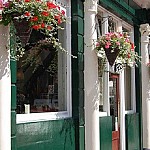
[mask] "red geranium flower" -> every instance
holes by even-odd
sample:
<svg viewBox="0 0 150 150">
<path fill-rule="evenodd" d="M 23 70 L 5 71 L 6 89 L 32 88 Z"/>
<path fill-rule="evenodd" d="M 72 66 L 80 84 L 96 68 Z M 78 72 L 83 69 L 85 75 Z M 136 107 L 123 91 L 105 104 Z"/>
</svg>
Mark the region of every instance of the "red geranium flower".
<svg viewBox="0 0 150 150">
<path fill-rule="evenodd" d="M 131 50 L 134 50 L 135 47 L 133 43 L 131 43 Z"/>
<path fill-rule="evenodd" d="M 45 23 L 42 23 L 41 26 L 41 28 L 45 28 Z"/>
<path fill-rule="evenodd" d="M 38 21 L 38 17 L 37 16 L 33 16 L 31 19 L 31 21 Z"/>
<path fill-rule="evenodd" d="M 51 26 L 47 26 L 47 29 L 50 30 L 53 28 Z"/>
<path fill-rule="evenodd" d="M 25 2 L 30 2 L 30 0 L 25 0 Z"/>
<path fill-rule="evenodd" d="M 48 1 L 47 4 L 47 6 L 49 9 L 56 8 L 58 7 L 53 3 Z"/>
<path fill-rule="evenodd" d="M 25 14 L 24 15 L 28 17 L 32 15 L 31 14 L 30 12 L 25 12 Z"/>
<path fill-rule="evenodd" d="M 61 10 L 62 15 L 65 15 L 65 11 L 63 10 Z"/>
<path fill-rule="evenodd" d="M 49 13 L 47 11 L 43 11 L 42 14 L 44 16 L 49 16 Z"/>
<path fill-rule="evenodd" d="M 36 30 L 40 29 L 40 25 L 33 25 L 32 28 Z"/>
<path fill-rule="evenodd" d="M 62 16 L 59 15 L 55 16 L 55 18 L 58 22 L 58 24 L 61 24 L 62 23 L 61 18 L 61 17 Z"/>
<path fill-rule="evenodd" d="M 131 56 L 129 52 L 128 54 L 128 58 L 132 57 Z"/>
</svg>

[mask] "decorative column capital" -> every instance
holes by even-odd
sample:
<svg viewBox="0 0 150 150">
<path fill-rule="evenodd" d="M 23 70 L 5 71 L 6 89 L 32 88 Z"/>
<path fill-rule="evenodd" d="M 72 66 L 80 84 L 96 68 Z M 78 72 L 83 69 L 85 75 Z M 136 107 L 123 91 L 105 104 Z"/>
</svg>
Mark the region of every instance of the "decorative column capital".
<svg viewBox="0 0 150 150">
<path fill-rule="evenodd" d="M 150 34 L 150 27 L 148 23 L 146 24 L 141 24 L 140 27 L 140 31 L 142 36 L 149 36 Z"/>
<path fill-rule="evenodd" d="M 98 0 L 85 0 L 86 5 L 87 3 L 86 8 L 89 10 L 87 11 L 92 11 L 97 13 L 97 6 Z"/>
</svg>

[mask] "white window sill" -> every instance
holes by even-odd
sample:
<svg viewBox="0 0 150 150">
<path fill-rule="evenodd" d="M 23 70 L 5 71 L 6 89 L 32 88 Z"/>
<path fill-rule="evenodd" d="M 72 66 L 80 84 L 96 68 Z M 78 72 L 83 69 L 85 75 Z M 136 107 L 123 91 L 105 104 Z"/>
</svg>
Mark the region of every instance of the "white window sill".
<svg viewBox="0 0 150 150">
<path fill-rule="evenodd" d="M 107 112 L 99 112 L 99 117 L 103 117 L 107 116 Z"/>
<path fill-rule="evenodd" d="M 136 112 L 133 110 L 127 110 L 126 109 L 125 114 L 134 114 Z"/>
<path fill-rule="evenodd" d="M 22 114 L 17 114 L 16 117 L 16 123 L 18 124 L 22 123 L 37 122 L 43 121 L 54 120 L 62 119 L 66 118 L 71 117 L 67 111 L 64 111 L 60 112 L 54 112 L 38 113 Z"/>
</svg>

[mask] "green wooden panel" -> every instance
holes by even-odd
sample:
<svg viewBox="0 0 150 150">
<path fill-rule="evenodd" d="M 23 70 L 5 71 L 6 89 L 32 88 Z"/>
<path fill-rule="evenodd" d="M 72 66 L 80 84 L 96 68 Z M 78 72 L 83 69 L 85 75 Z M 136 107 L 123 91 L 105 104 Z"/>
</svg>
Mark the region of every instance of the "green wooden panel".
<svg viewBox="0 0 150 150">
<path fill-rule="evenodd" d="M 11 134 L 12 136 L 16 135 L 16 112 L 15 111 L 11 111 Z"/>
<path fill-rule="evenodd" d="M 84 108 L 83 107 L 79 107 L 79 125 L 82 126 L 83 125 L 84 127 Z"/>
<path fill-rule="evenodd" d="M 80 150 L 84 150 L 85 148 L 85 127 L 84 126 L 80 126 L 79 128 L 80 136 Z"/>
<path fill-rule="evenodd" d="M 83 18 L 84 17 L 84 13 L 83 9 L 84 11 L 84 6 L 82 0 L 72 0 L 71 2 L 71 6 L 73 14 L 74 15 L 79 16 Z"/>
<path fill-rule="evenodd" d="M 100 133 L 100 150 L 112 150 L 112 118 L 111 116 L 108 116 L 104 117 L 100 117 L 99 119 Z"/>
<path fill-rule="evenodd" d="M 18 124 L 17 127 L 17 150 L 35 150 L 33 149 L 39 150 L 43 150 L 47 149 L 54 150 L 74 150 L 75 148 L 75 138 L 74 140 L 75 129 L 74 124 L 72 119 L 64 119 L 66 120 L 61 120 L 47 121 L 31 123 L 22 124 Z"/>
<path fill-rule="evenodd" d="M 84 22 L 83 18 L 78 17 L 78 34 L 79 34 L 83 35 L 84 31 Z"/>
<path fill-rule="evenodd" d="M 11 109 L 14 110 L 16 109 L 16 86 L 15 85 L 11 85 Z"/>
<path fill-rule="evenodd" d="M 16 83 L 16 70 L 17 72 L 16 65 L 16 61 L 12 59 L 11 60 L 10 64 L 11 70 L 11 81 L 12 83 Z"/>
<path fill-rule="evenodd" d="M 79 71 L 83 71 L 84 69 L 84 55 L 81 53 L 79 53 L 78 56 L 79 62 L 78 60 L 78 65 L 79 67 L 78 66 Z"/>
<path fill-rule="evenodd" d="M 17 150 L 16 143 L 16 136 L 12 136 L 14 137 L 11 137 L 11 150 Z"/>
<path fill-rule="evenodd" d="M 78 52 L 83 53 L 84 51 L 84 39 L 83 35 L 78 35 Z"/>
<path fill-rule="evenodd" d="M 135 114 L 128 114 L 125 116 L 126 120 L 125 124 L 126 122 L 126 150 L 138 150 L 142 149 L 140 147 L 140 141 L 139 126 L 139 114 L 137 113 Z"/>
</svg>

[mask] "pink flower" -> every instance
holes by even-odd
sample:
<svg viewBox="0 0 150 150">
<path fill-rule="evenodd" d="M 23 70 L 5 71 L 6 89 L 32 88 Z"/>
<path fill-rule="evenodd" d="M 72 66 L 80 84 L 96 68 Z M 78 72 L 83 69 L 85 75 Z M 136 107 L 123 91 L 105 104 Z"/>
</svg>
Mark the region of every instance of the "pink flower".
<svg viewBox="0 0 150 150">
<path fill-rule="evenodd" d="M 99 47 L 100 45 L 100 43 L 98 41 L 96 44 L 96 47 Z"/>
<path fill-rule="evenodd" d="M 120 46 L 120 42 L 116 42 L 116 45 Z"/>
<path fill-rule="evenodd" d="M 125 42 L 129 43 L 131 41 L 127 38 L 126 37 Z"/>
<path fill-rule="evenodd" d="M 105 45 L 105 48 L 108 49 L 109 47 L 109 45 Z"/>
<path fill-rule="evenodd" d="M 108 36 L 106 36 L 106 40 L 110 40 L 111 38 Z"/>
</svg>

